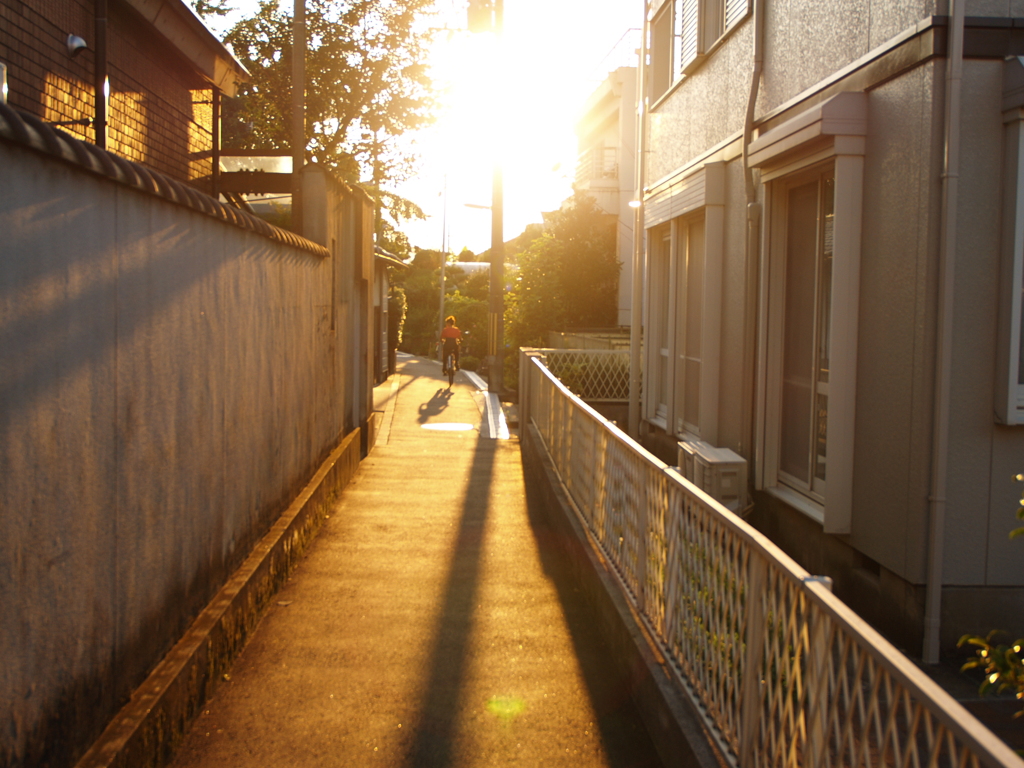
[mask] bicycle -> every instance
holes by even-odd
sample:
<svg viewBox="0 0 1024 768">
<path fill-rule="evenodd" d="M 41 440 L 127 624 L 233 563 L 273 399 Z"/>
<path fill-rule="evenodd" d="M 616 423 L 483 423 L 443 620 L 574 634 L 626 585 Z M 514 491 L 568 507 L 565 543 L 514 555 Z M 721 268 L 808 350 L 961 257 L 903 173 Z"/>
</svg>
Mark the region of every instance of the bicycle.
<svg viewBox="0 0 1024 768">
<path fill-rule="evenodd" d="M 445 365 L 444 367 L 448 374 L 449 386 L 449 390 L 453 386 L 455 374 L 455 352 L 449 351 L 446 356 L 445 361 Z"/>
</svg>

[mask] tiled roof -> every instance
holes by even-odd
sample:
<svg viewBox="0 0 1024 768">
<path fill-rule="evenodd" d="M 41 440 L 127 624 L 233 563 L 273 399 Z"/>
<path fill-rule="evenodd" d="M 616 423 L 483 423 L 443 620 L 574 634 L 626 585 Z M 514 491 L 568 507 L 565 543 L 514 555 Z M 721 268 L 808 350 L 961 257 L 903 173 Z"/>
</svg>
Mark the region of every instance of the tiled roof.
<svg viewBox="0 0 1024 768">
<path fill-rule="evenodd" d="M 45 123 L 36 117 L 13 109 L 8 105 L 0 103 L 0 139 L 15 143 L 58 159 L 142 192 L 156 196 L 238 227 L 252 231 L 278 243 L 303 250 L 320 257 L 329 257 L 329 252 L 325 247 L 293 233 L 273 225 L 249 213 L 222 203 L 210 196 L 157 172 L 77 139 Z"/>
</svg>

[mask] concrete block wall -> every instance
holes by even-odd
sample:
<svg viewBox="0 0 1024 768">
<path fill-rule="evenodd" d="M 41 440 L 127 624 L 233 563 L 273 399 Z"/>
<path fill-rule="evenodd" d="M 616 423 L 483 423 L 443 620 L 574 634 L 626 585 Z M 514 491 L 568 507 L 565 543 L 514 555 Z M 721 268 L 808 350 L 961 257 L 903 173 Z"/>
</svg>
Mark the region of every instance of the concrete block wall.
<svg viewBox="0 0 1024 768">
<path fill-rule="evenodd" d="M 333 248 L 330 258 L 286 245 L 0 140 L 0 616 L 0 766 L 71 766 L 244 558 L 351 425 L 346 423 L 346 404 L 352 401 L 354 318 L 338 306 L 338 288 L 357 271 L 351 243 Z"/>
<path fill-rule="evenodd" d="M 153 32 L 128 8 L 114 1 L 109 4 L 108 65 L 111 91 L 108 110 L 108 150 L 186 183 L 209 176 L 212 171 L 212 90 L 161 37 Z M 93 3 L 89 0 L 0 0 L 0 62 L 8 64 L 9 105 L 52 123 L 86 119 L 94 116 L 94 53 L 91 48 L 69 57 L 66 46 L 67 35 L 76 34 L 95 46 Z M 93 142 L 94 134 L 91 126 L 69 125 L 61 128 L 77 138 Z"/>
</svg>

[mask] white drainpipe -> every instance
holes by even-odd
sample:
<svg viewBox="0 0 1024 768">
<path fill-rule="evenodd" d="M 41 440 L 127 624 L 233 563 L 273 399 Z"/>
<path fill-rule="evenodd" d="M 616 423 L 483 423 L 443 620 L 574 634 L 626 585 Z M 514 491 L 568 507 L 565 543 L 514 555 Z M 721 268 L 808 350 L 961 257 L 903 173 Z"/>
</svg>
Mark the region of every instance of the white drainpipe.
<svg viewBox="0 0 1024 768">
<path fill-rule="evenodd" d="M 753 170 L 749 164 L 748 150 L 752 139 L 756 103 L 763 70 L 764 55 L 763 50 L 764 0 L 753 0 L 754 31 L 753 52 L 753 66 L 745 120 L 742 147 L 747 209 L 746 263 L 747 267 L 747 294 L 745 305 L 748 315 L 745 324 L 745 367 L 749 366 L 746 372 L 745 381 L 753 381 L 755 366 L 756 329 L 759 261 L 759 238 L 762 207 L 758 202 Z M 744 432 L 750 441 L 747 451 L 749 461 L 755 462 L 755 438 L 754 417 L 756 406 L 752 399 L 749 421 Z"/>
<path fill-rule="evenodd" d="M 963 62 L 964 9 L 962 0 L 950 0 L 950 16 L 948 34 L 945 130 L 945 164 L 943 177 L 942 226 L 940 242 L 940 265 L 937 328 L 937 352 L 935 378 L 935 403 L 931 484 L 929 507 L 928 563 L 923 646 L 923 660 L 930 664 L 938 664 L 940 652 L 941 603 L 943 580 L 943 560 L 948 458 L 954 285 L 957 232 L 959 157 L 960 147 L 960 102 Z"/>
</svg>

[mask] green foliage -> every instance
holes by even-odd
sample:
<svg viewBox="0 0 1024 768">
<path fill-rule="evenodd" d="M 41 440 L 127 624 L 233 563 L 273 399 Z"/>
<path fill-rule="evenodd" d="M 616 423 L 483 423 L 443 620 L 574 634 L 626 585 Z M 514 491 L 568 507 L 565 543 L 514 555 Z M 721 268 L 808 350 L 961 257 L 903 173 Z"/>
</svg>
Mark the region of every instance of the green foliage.
<svg viewBox="0 0 1024 768">
<path fill-rule="evenodd" d="M 225 0 L 189 0 L 190 4 L 201 19 L 205 20 L 210 17 L 219 16 L 225 16 L 233 11 L 234 7 L 229 5 Z"/>
<path fill-rule="evenodd" d="M 524 251 L 537 239 L 544 234 L 544 225 L 537 223 L 532 223 L 527 225 L 522 233 L 514 238 L 505 242 L 504 247 L 505 265 L 519 265 L 519 255 Z M 490 248 L 469 261 L 491 262 Z M 468 260 L 462 259 L 460 253 L 460 260 Z"/>
<path fill-rule="evenodd" d="M 403 331 L 407 313 L 407 301 L 406 294 L 403 288 L 399 286 L 392 286 L 389 291 L 388 300 L 388 314 L 389 318 L 388 331 L 388 349 L 399 349 L 402 342 Z"/>
<path fill-rule="evenodd" d="M 407 300 L 407 314 L 401 349 L 410 353 L 423 356 L 432 356 L 438 331 L 439 285 L 440 252 L 417 249 L 410 267 L 400 276 Z"/>
<path fill-rule="evenodd" d="M 488 302 L 465 295 L 458 290 L 446 295 L 445 308 L 445 316 L 452 315 L 456 318 L 457 326 L 463 331 L 463 337 L 460 355 L 477 355 L 485 353 L 487 341 Z"/>
<path fill-rule="evenodd" d="M 366 181 L 365 188 L 396 221 L 423 214 L 413 203 L 383 189 L 389 182 L 403 180 L 411 170 L 414 159 L 405 145 L 396 140 L 406 132 L 425 126 L 433 119 L 434 99 L 426 62 L 430 25 L 421 22 L 433 5 L 433 0 L 307 0 L 306 103 L 307 133 L 306 156 L 347 182 Z M 256 15 L 238 23 L 224 38 L 253 77 L 236 100 L 225 108 L 225 145 L 258 151 L 291 149 L 292 49 L 292 18 L 287 8 L 282 8 L 276 0 L 262 0 Z"/>
<path fill-rule="evenodd" d="M 980 687 L 980 693 L 984 693 L 994 687 L 997 692 L 1013 691 L 1017 699 L 1024 702 L 1024 662 L 1021 657 L 1024 646 L 1024 638 L 1019 639 L 1008 645 L 997 645 L 993 643 L 994 638 L 1004 633 L 998 630 L 994 630 L 985 637 L 967 634 L 960 638 L 958 646 L 970 645 L 976 647 L 975 656 L 962 666 L 962 670 L 979 668 L 984 671 L 985 677 Z M 1024 535 L 1024 526 L 1011 531 L 1009 535 L 1011 539 Z M 1016 514 L 1019 519 L 1024 519 L 1024 498 L 1022 498 Z M 1024 482 L 1024 474 L 1018 474 L 1013 478 L 1017 482 Z M 1014 714 L 1016 718 L 1024 715 L 1024 708 Z"/>
<path fill-rule="evenodd" d="M 406 235 L 397 229 L 389 221 L 381 221 L 380 231 L 378 233 L 377 243 L 385 250 L 403 260 L 407 260 L 411 254 L 412 248 Z"/>
<path fill-rule="evenodd" d="M 459 267 L 458 262 L 453 263 L 449 262 L 446 267 L 446 279 L 447 289 L 452 292 L 457 292 L 470 299 L 485 302 L 489 302 L 489 288 L 490 280 L 489 271 L 477 271 L 469 273 Z"/>
<path fill-rule="evenodd" d="M 1018 700 L 1024 701 L 1024 663 L 1020 657 L 1024 647 L 1024 638 L 1019 639 L 1008 645 L 997 645 L 992 641 L 1001 633 L 997 630 L 989 633 L 985 638 L 966 634 L 958 641 L 958 647 L 966 645 L 976 646 L 976 655 L 962 666 L 962 670 L 979 668 L 984 671 L 985 677 L 978 691 L 983 694 L 993 688 L 998 692 L 1014 691 Z M 1015 718 L 1024 715 L 1024 709 L 1015 713 Z"/>
<path fill-rule="evenodd" d="M 614 222 L 597 205 L 592 197 L 577 192 L 564 207 L 550 216 L 548 231 L 535 238 L 518 256 L 519 267 L 515 282 L 506 302 L 506 329 L 512 348 L 546 345 L 547 331 L 575 328 L 608 327 L 616 322 L 619 265 L 614 250 Z"/>
<path fill-rule="evenodd" d="M 441 252 L 434 250 L 416 249 L 410 267 L 395 279 L 401 279 L 408 303 L 407 318 L 401 349 L 416 355 L 431 356 L 435 354 L 439 328 Z M 454 315 L 458 326 L 463 332 L 462 355 L 471 357 L 485 353 L 488 312 L 488 279 L 486 274 L 468 274 L 455 263 L 449 260 L 446 264 L 446 290 L 444 316 Z M 476 370 L 464 365 L 467 370 Z"/>
<path fill-rule="evenodd" d="M 549 216 L 547 232 L 533 224 L 506 250 L 518 264 L 515 282 L 505 301 L 505 326 L 506 348 L 503 369 L 504 386 L 513 390 L 518 387 L 518 347 L 547 346 L 547 332 L 581 328 L 609 327 L 616 323 L 619 265 L 615 252 L 615 219 L 603 212 L 591 196 L 578 192 L 561 209 Z"/>
</svg>

